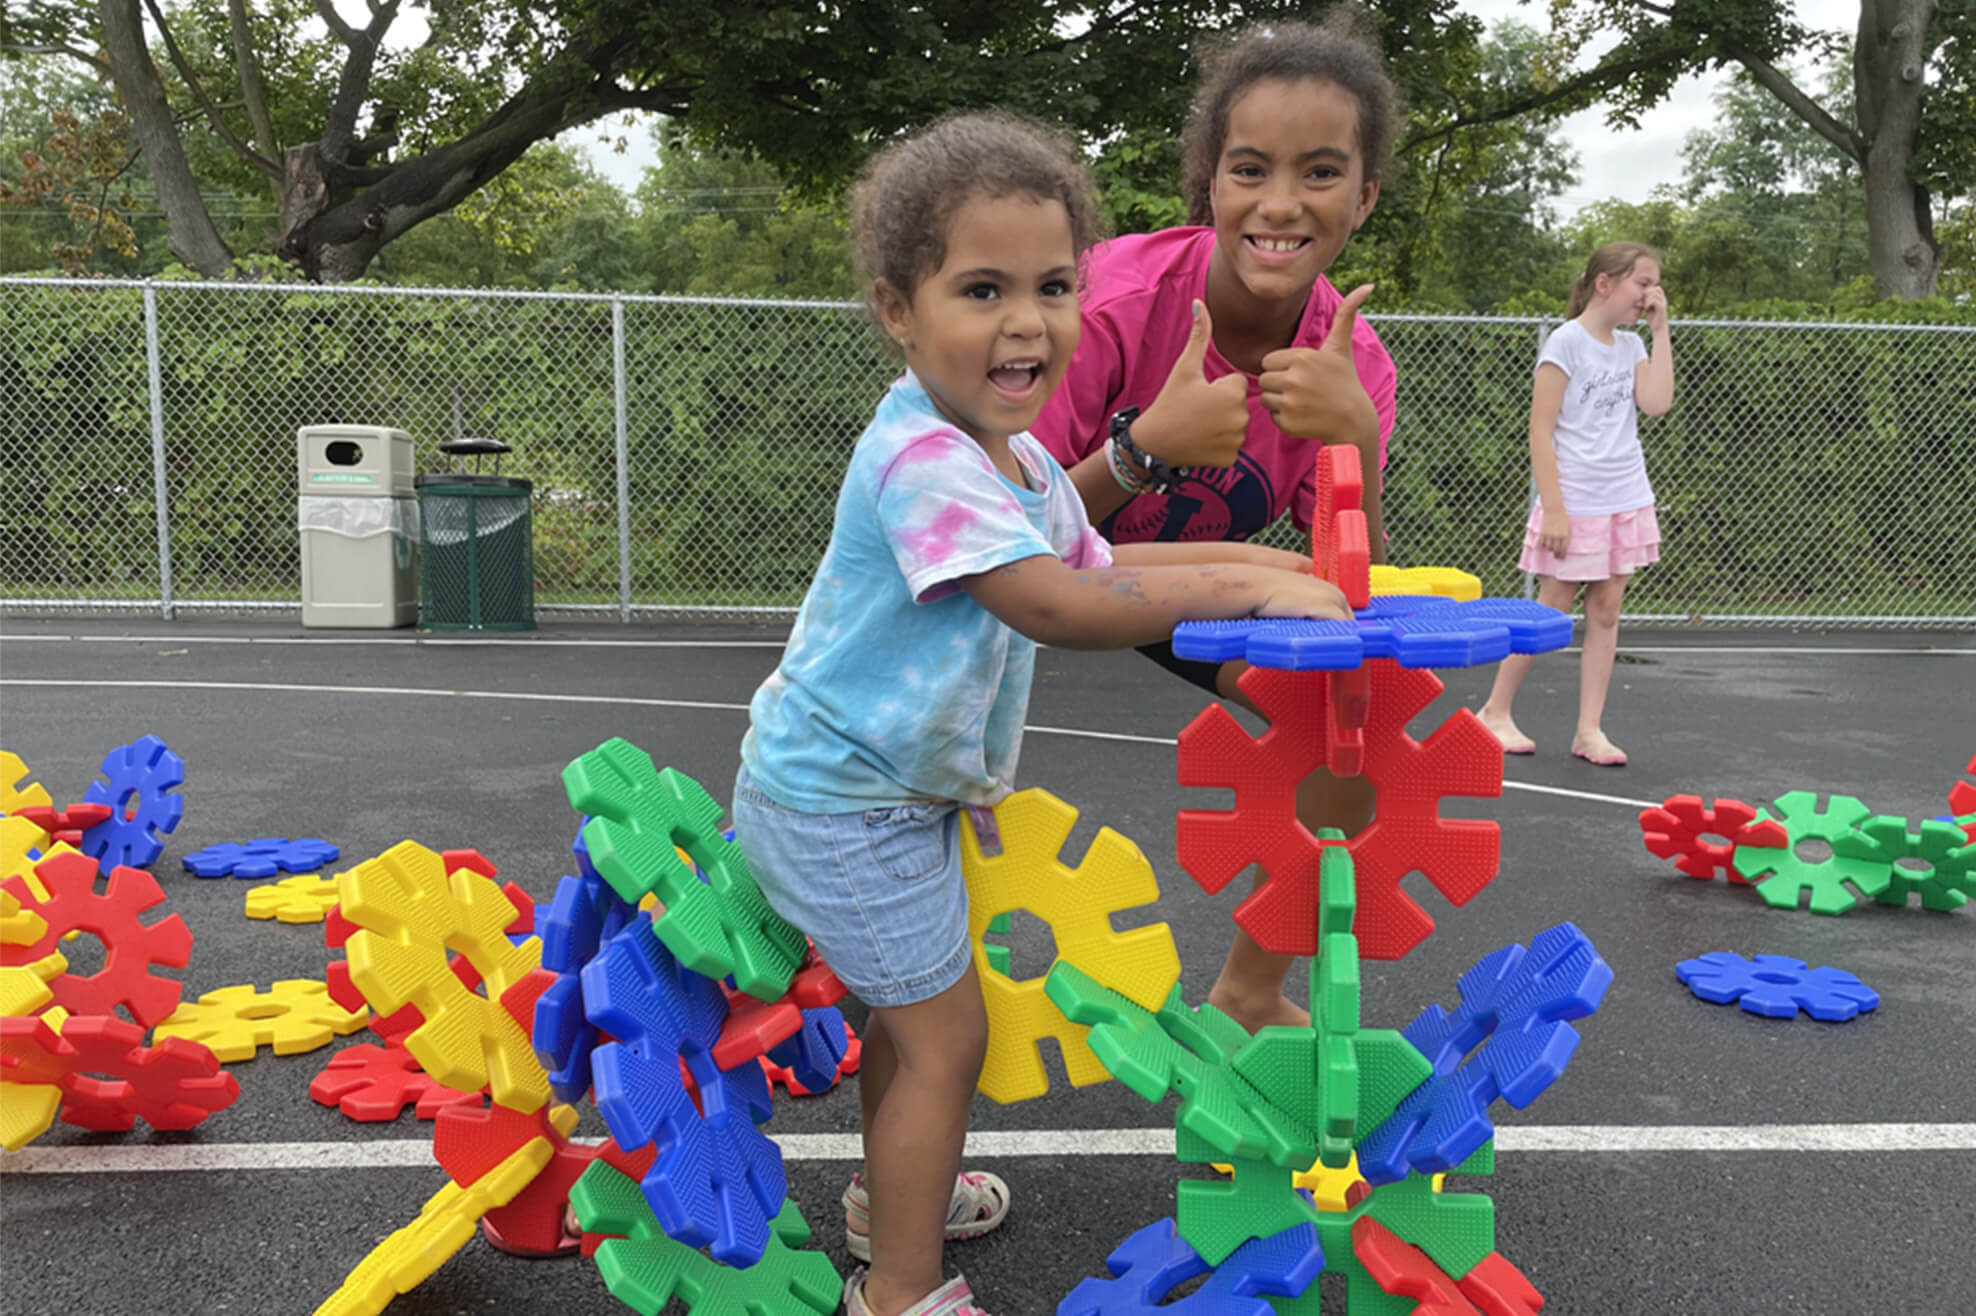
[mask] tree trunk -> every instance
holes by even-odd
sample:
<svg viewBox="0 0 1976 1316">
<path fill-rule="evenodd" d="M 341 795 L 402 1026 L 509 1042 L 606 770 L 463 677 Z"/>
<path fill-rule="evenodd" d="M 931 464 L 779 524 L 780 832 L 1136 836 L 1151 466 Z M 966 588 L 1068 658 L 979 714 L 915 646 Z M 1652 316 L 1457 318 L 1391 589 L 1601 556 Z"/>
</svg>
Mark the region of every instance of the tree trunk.
<svg viewBox="0 0 1976 1316">
<path fill-rule="evenodd" d="M 99 7 L 104 53 L 111 67 L 113 79 L 129 113 L 134 134 L 149 169 L 168 228 L 170 249 L 183 263 L 212 279 L 226 275 L 233 258 L 214 226 L 182 148 L 167 100 L 146 46 L 138 0 L 101 0 Z"/>
<path fill-rule="evenodd" d="M 1933 234 L 1928 192 L 1913 177 L 1912 158 L 1920 120 L 1927 33 L 1936 11 L 1936 0 L 1863 0 L 1854 56 L 1854 83 L 1860 133 L 1865 143 L 1864 172 L 1870 267 L 1879 296 L 1912 300 L 1934 293 L 1942 249 Z"/>
</svg>

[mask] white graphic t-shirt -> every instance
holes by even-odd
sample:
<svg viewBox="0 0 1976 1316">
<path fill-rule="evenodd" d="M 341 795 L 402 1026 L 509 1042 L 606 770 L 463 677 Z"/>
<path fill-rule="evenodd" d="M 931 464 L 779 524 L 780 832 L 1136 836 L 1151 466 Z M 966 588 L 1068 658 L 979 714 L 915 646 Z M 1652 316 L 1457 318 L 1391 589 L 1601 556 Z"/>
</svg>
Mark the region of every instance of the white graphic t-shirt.
<svg viewBox="0 0 1976 1316">
<path fill-rule="evenodd" d="M 1649 356 L 1639 334 L 1626 329 L 1616 332 L 1612 344 L 1601 343 L 1575 319 L 1550 334 L 1538 362 L 1556 365 L 1568 378 L 1553 437 L 1565 510 L 1572 515 L 1606 515 L 1636 510 L 1654 503 L 1638 433 L 1634 388 L 1636 367 Z"/>
</svg>

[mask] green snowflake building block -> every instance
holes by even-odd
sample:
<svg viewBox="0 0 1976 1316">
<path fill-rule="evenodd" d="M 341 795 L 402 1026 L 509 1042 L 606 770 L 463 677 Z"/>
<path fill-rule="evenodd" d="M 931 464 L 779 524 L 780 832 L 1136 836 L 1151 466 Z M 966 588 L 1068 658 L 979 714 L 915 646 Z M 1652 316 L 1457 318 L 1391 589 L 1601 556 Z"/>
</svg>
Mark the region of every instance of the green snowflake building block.
<svg viewBox="0 0 1976 1316">
<path fill-rule="evenodd" d="M 714 979 L 733 975 L 737 988 L 767 1002 L 782 996 L 807 950 L 804 935 L 774 912 L 761 893 L 737 844 L 721 838 L 722 809 L 697 782 L 674 769 L 656 770 L 651 756 L 619 737 L 572 761 L 561 774 L 571 806 L 591 816 L 582 836 L 593 865 L 622 899 L 635 903 L 654 892 L 666 908 L 654 923 L 655 932 L 675 957 L 695 971 Z M 680 849 L 692 858 L 691 866 L 679 857 Z"/>
<path fill-rule="evenodd" d="M 1854 797 L 1833 795 L 1824 809 L 1819 809 L 1815 792 L 1793 791 L 1779 797 L 1771 808 L 1759 811 L 1759 819 L 1777 819 L 1784 824 L 1789 842 L 1782 848 L 1737 846 L 1732 863 L 1742 877 L 1757 881 L 1757 893 L 1774 908 L 1799 908 L 1801 896 L 1809 892 L 1809 908 L 1816 914 L 1839 916 L 1854 907 L 1862 896 L 1877 897 L 1892 884 L 1892 863 L 1852 858 L 1838 852 L 1841 842 L 1872 814 L 1870 808 Z M 1795 848 L 1805 841 L 1821 841 L 1834 848 L 1831 856 L 1821 860 L 1803 859 Z"/>
<path fill-rule="evenodd" d="M 1011 976 L 1012 950 L 1007 945 L 995 944 L 984 944 L 984 953 L 991 969 L 1005 976 Z M 1006 936 L 1012 932 L 1012 913 L 1002 913 L 990 919 L 985 930 L 989 934 Z"/>
<path fill-rule="evenodd" d="M 1058 962 L 1045 980 L 1045 992 L 1069 1020 L 1090 1026 L 1089 1045 L 1110 1074 L 1144 1099 L 1157 1104 L 1171 1092 L 1181 1097 L 1175 1127 L 1215 1150 L 1214 1159 L 1256 1159 L 1293 1170 L 1307 1167 L 1316 1147 L 1312 1131 L 1272 1104 L 1237 1073 L 1232 1060 L 1238 1037 L 1245 1046 L 1249 1035 L 1211 1006 L 1189 1010 L 1176 985 L 1157 1014 L 1148 1012 L 1066 962 Z"/>
<path fill-rule="evenodd" d="M 827 1255 L 816 1251 L 796 1251 L 809 1241 L 810 1231 L 793 1201 L 786 1201 L 772 1225 L 772 1237 L 760 1261 L 745 1270 L 727 1266 L 665 1235 L 637 1183 L 603 1161 L 594 1161 L 572 1187 L 570 1201 L 585 1232 L 617 1235 L 598 1246 L 595 1259 L 611 1294 L 645 1316 L 655 1316 L 676 1296 L 692 1316 L 789 1316 L 800 1311 L 826 1316 L 836 1311 L 842 1295 L 842 1281 Z"/>
<path fill-rule="evenodd" d="M 1918 894 L 1925 909 L 1946 912 L 1962 907 L 1976 892 L 1976 848 L 1956 823 L 1937 819 L 1922 820 L 1919 832 L 1909 832 L 1904 818 L 1881 815 L 1868 819 L 1851 832 L 1832 842 L 1835 856 L 1887 865 L 1890 876 L 1887 888 L 1874 894 L 1879 903 L 1905 907 Z M 1920 862 L 1925 868 L 1901 868 L 1901 860 Z"/>
<path fill-rule="evenodd" d="M 1401 1238 L 1419 1248 L 1451 1277 L 1460 1280 L 1495 1250 L 1493 1201 L 1483 1193 L 1432 1192 L 1430 1177 L 1414 1174 L 1405 1180 L 1377 1188 L 1349 1212 L 1320 1212 L 1317 1222 L 1327 1272 L 1346 1276 L 1349 1316 L 1412 1316 L 1417 1300 L 1385 1293 L 1357 1260 L 1351 1237 L 1352 1223 L 1368 1214 Z M 1321 1316 L 1320 1286 L 1313 1283 L 1302 1298 L 1270 1298 L 1277 1316 Z M 1492 1143 L 1463 1163 L 1457 1172 L 1480 1174 L 1479 1163 L 1493 1164 Z"/>
<path fill-rule="evenodd" d="M 1263 1161 L 1237 1157 L 1226 1160 L 1233 1172 L 1229 1179 L 1182 1179 L 1176 1189 L 1176 1231 L 1209 1265 L 1218 1265 L 1251 1238 L 1268 1236 L 1305 1222 L 1319 1223 L 1323 1216 L 1294 1186 L 1295 1171 Z"/>
</svg>

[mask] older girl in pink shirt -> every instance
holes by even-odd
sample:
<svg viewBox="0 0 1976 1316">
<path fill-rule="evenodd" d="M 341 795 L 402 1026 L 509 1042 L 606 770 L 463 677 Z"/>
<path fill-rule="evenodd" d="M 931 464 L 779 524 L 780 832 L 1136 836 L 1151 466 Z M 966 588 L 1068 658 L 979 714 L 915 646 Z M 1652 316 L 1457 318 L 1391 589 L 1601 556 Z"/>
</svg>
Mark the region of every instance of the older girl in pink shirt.
<svg viewBox="0 0 1976 1316">
<path fill-rule="evenodd" d="M 1119 238 L 1094 249 L 1085 263 L 1082 340 L 1063 382 L 1032 429 L 1070 473 L 1093 523 L 1114 543 L 1226 541 L 1226 559 L 1309 570 L 1302 556 L 1244 543 L 1288 512 L 1306 529 L 1314 513 L 1316 452 L 1326 442 L 1358 446 L 1368 474 L 1380 470 L 1394 419 L 1396 368 L 1371 326 L 1356 318 L 1370 286 L 1342 297 L 1324 275 L 1372 211 L 1398 111 L 1396 92 L 1375 49 L 1342 16 L 1321 27 L 1284 22 L 1248 30 L 1214 63 L 1197 93 L 1185 134 L 1186 188 L 1193 226 Z M 1304 1021 L 1305 1014 L 1281 992 L 1292 958 L 1268 953 L 1240 930 L 1208 1000 L 1247 1027 Z M 1319 770 L 1298 786 L 1298 817 L 1312 830 L 1329 825 L 1354 834 L 1371 820 L 1372 794 L 1363 779 L 1339 779 Z M 1250 704 L 1235 683 L 1247 664 L 1188 662 L 1161 643 L 1141 651 L 1220 698 Z M 1384 560 L 1378 480 L 1369 478 L 1365 498 L 1375 560 Z"/>
</svg>

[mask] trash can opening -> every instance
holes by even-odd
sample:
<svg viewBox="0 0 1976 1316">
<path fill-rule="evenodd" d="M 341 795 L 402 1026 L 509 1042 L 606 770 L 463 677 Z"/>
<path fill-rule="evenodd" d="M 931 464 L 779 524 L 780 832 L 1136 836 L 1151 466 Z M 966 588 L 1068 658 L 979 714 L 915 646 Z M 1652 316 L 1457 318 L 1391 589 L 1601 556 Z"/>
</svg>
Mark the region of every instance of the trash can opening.
<svg viewBox="0 0 1976 1316">
<path fill-rule="evenodd" d="M 330 464 L 338 466 L 354 466 L 360 464 L 364 457 L 364 449 L 360 444 L 346 440 L 338 440 L 330 443 L 324 448 L 324 457 Z"/>
</svg>

